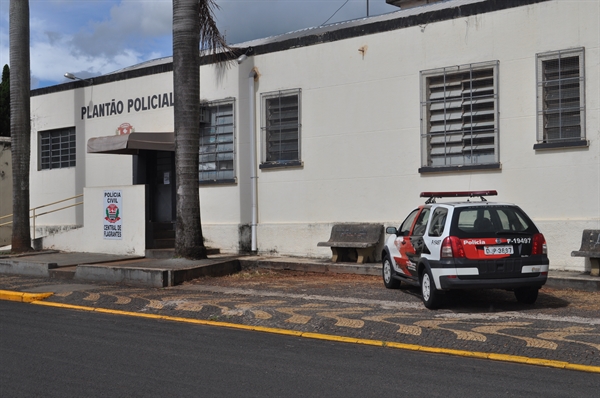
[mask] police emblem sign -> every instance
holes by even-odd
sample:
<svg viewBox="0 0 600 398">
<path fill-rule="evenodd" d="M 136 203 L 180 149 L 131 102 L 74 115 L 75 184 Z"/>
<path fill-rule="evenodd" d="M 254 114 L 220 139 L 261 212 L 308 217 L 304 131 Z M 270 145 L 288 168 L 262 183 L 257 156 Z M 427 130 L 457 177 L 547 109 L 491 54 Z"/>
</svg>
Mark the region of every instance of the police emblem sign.
<svg viewBox="0 0 600 398">
<path fill-rule="evenodd" d="M 122 191 L 119 190 L 115 191 L 104 191 L 103 204 L 104 213 L 103 216 L 104 219 L 103 226 L 104 239 L 114 239 L 118 240 L 122 239 Z"/>
</svg>

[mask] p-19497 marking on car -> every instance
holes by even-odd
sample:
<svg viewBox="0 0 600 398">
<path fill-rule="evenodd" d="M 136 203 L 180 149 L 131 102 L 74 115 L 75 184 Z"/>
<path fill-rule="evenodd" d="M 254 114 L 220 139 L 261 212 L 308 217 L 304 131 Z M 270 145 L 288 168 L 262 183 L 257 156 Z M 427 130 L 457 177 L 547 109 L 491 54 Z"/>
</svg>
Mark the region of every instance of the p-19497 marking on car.
<svg viewBox="0 0 600 398">
<path fill-rule="evenodd" d="M 495 288 L 513 290 L 518 302 L 532 304 L 536 301 L 539 289 L 546 283 L 549 265 L 545 238 L 524 211 L 514 204 L 488 202 L 483 196 L 497 195 L 497 191 L 462 191 L 458 192 L 423 192 L 420 197 L 428 197 L 426 203 L 414 209 L 399 227 L 388 227 L 385 232 L 391 235 L 386 240 L 382 255 L 384 284 L 388 288 L 398 288 L 402 281 L 421 287 L 423 301 L 426 307 L 432 309 L 441 306 L 443 291 L 456 289 Z M 444 203 L 436 203 L 436 199 L 449 197 L 481 197 L 481 202 L 459 201 Z"/>
</svg>

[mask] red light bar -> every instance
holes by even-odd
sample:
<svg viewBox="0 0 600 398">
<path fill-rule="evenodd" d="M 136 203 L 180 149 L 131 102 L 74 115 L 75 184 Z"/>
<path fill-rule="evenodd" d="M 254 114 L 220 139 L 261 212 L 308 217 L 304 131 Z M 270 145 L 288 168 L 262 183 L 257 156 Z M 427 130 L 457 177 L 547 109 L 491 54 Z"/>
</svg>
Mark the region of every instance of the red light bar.
<svg viewBox="0 0 600 398">
<path fill-rule="evenodd" d="M 485 191 L 463 191 L 441 192 L 421 192 L 420 197 L 433 197 L 437 198 L 452 197 L 464 197 L 489 196 L 497 196 L 497 190 L 487 190 Z"/>
<path fill-rule="evenodd" d="M 421 192 L 420 197 L 425 197 L 430 198 L 424 203 L 428 204 L 435 203 L 435 198 L 454 197 L 480 197 L 481 201 L 486 201 L 483 195 L 489 196 L 493 196 L 497 195 L 497 191 L 493 190 L 488 190 L 486 191 L 462 191 L 440 192 Z"/>
</svg>

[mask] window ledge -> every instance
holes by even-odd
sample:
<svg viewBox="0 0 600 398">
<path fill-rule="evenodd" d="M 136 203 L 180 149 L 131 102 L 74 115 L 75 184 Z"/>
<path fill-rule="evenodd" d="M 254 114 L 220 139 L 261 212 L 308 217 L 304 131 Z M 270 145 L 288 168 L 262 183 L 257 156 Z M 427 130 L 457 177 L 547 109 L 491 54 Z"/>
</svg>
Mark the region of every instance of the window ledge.
<svg viewBox="0 0 600 398">
<path fill-rule="evenodd" d="M 215 185 L 232 185 L 237 183 L 237 179 L 233 178 L 235 179 L 212 180 L 200 180 L 199 183 L 200 186 Z"/>
<path fill-rule="evenodd" d="M 447 166 L 437 167 L 432 167 L 428 166 L 419 168 L 418 171 L 420 173 L 426 173 L 449 172 L 454 172 L 480 170 L 496 170 L 501 169 L 501 163 L 490 163 L 492 164 L 470 165 Z"/>
<path fill-rule="evenodd" d="M 261 163 L 259 166 L 259 169 L 267 169 L 284 168 L 299 167 L 303 167 L 303 162 L 298 160 L 294 160 L 292 161 L 270 162 Z"/>
<path fill-rule="evenodd" d="M 571 140 L 569 141 L 564 141 L 548 143 L 540 143 L 534 144 L 533 149 L 536 150 L 542 150 L 563 149 L 576 148 L 589 147 L 589 140 Z"/>
</svg>

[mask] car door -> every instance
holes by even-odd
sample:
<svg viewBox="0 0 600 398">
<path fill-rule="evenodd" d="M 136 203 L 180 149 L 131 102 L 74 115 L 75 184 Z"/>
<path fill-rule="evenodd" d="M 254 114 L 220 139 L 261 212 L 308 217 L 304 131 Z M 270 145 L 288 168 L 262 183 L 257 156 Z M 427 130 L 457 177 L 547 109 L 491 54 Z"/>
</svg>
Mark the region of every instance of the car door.
<svg viewBox="0 0 600 398">
<path fill-rule="evenodd" d="M 396 272 L 412 278 L 417 278 L 416 264 L 416 260 L 419 255 L 423 245 L 423 236 L 426 226 L 430 208 L 421 206 L 413 211 L 409 215 L 401 225 L 394 240 L 395 253 L 393 254 Z"/>
<path fill-rule="evenodd" d="M 429 250 L 425 244 L 424 239 L 425 232 L 426 232 L 430 214 L 430 207 L 427 206 L 422 208 L 414 224 L 409 236 L 410 245 L 407 245 L 406 253 L 408 260 L 408 267 L 416 276 L 416 266 L 420 259 L 422 254 L 426 253 L 429 254 Z"/>
</svg>

